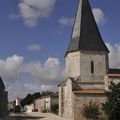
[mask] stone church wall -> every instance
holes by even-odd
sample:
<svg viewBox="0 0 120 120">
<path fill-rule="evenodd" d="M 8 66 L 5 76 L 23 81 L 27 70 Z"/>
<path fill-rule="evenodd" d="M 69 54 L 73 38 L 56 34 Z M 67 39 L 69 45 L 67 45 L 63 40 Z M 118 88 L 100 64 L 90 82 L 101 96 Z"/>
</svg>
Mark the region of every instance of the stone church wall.
<svg viewBox="0 0 120 120">
<path fill-rule="evenodd" d="M 74 120 L 88 120 L 86 119 L 85 119 L 83 115 L 82 114 L 82 109 L 84 105 L 84 104 L 88 104 L 90 101 L 98 103 L 100 106 L 101 108 L 101 103 L 104 103 L 106 99 L 105 94 L 75 94 L 74 97 Z"/>
<path fill-rule="evenodd" d="M 66 57 L 66 65 L 67 77 L 79 77 L 80 75 L 80 52 L 79 51 L 77 52 L 68 53 Z"/>
<path fill-rule="evenodd" d="M 7 108 L 8 103 L 7 99 L 8 93 L 6 92 L 0 92 L 0 118 L 5 117 L 7 115 L 8 111 L 8 106 Z"/>
<path fill-rule="evenodd" d="M 96 53 L 92 52 L 93 53 L 89 52 L 80 52 L 80 62 L 79 60 L 80 64 L 80 80 L 84 82 L 86 81 L 87 82 L 104 82 L 104 75 L 106 74 L 108 67 L 107 55 L 104 53 L 94 52 Z M 94 63 L 94 73 L 91 73 L 91 61 L 95 62 Z"/>
<path fill-rule="evenodd" d="M 72 81 L 68 79 L 66 82 L 66 86 L 60 86 L 59 89 L 59 116 L 60 116 L 69 120 L 73 120 L 74 113 L 73 108 L 74 108 L 73 105 L 74 96 L 72 90 Z"/>
<path fill-rule="evenodd" d="M 73 119 L 73 98 L 72 85 L 72 81 L 68 79 L 66 83 L 65 90 L 65 98 L 64 102 L 65 100 L 64 108 L 65 114 L 65 118 L 71 120 Z"/>
</svg>

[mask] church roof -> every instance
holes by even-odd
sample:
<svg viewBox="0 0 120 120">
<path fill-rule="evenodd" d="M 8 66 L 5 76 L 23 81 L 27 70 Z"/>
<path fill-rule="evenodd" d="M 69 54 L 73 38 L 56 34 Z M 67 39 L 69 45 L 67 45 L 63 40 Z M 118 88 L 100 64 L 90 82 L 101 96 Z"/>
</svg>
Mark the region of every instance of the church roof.
<svg viewBox="0 0 120 120">
<path fill-rule="evenodd" d="M 92 10 L 91 8 L 88 0 L 79 0 L 79 2 L 76 15 L 75 19 L 72 33 L 71 37 L 71 41 L 70 42 L 67 50 L 66 53 L 80 50 L 87 51 L 109 52 L 109 51 L 102 39 L 98 28 L 93 15 Z"/>
<path fill-rule="evenodd" d="M 4 91 L 5 90 L 5 86 L 1 77 L 0 78 L 0 91 Z"/>
</svg>

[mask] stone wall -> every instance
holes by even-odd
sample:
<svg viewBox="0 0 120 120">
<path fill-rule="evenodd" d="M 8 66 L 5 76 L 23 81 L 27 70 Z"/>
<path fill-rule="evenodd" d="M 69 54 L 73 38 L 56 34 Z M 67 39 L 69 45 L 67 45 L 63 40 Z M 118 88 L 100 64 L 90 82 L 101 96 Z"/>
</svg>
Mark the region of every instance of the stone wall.
<svg viewBox="0 0 120 120">
<path fill-rule="evenodd" d="M 84 52 L 86 51 L 82 52 L 84 51 L 80 52 L 80 80 L 84 82 L 104 82 L 104 75 L 107 73 L 108 69 L 108 60 L 107 56 L 108 58 L 107 54 L 100 52 Z M 94 73 L 91 73 L 91 61 L 93 61 L 94 65 Z"/>
<path fill-rule="evenodd" d="M 67 54 L 66 59 L 66 67 L 67 77 L 79 77 L 80 75 L 80 52 L 78 51 L 76 52 L 72 52 Z"/>
<path fill-rule="evenodd" d="M 69 120 L 73 120 L 73 113 L 74 115 L 73 110 L 73 97 L 72 86 L 72 82 L 69 78 L 66 82 L 66 85 L 64 86 L 60 86 L 59 89 L 59 116 L 60 116 Z"/>
<path fill-rule="evenodd" d="M 43 100 L 39 99 L 36 99 L 34 103 L 35 105 L 35 109 L 39 110 L 38 111 L 38 112 L 42 112 L 45 108 L 44 104 L 45 104 Z"/>
<path fill-rule="evenodd" d="M 62 86 L 59 86 L 59 116 L 63 117 L 62 116 L 62 93 L 63 95 L 62 90 Z"/>
<path fill-rule="evenodd" d="M 98 103 L 101 108 L 101 103 L 104 103 L 106 99 L 105 94 L 74 94 L 74 120 L 88 120 L 86 119 L 85 118 L 82 114 L 82 112 L 84 104 L 87 104 L 91 101 Z"/>
<path fill-rule="evenodd" d="M 42 111 L 47 110 L 47 112 L 51 112 L 52 110 L 52 105 L 58 105 L 58 97 L 50 96 L 48 97 L 44 96 L 44 97 L 37 99 L 34 101 L 35 107 L 36 110 L 37 108 L 38 112 L 44 112 Z"/>
<path fill-rule="evenodd" d="M 66 68 L 67 76 L 69 77 L 73 77 L 75 78 L 80 77 L 80 80 L 84 82 L 104 82 L 104 75 L 107 73 L 108 69 L 108 55 L 106 53 L 100 52 L 84 52 L 86 51 L 82 52 L 78 51 L 76 52 L 72 52 L 67 54 L 66 59 Z M 94 72 L 92 75 L 91 70 L 91 61 L 95 62 L 94 63 Z"/>
<path fill-rule="evenodd" d="M 65 93 L 65 98 L 64 101 L 65 101 L 64 105 L 65 103 L 64 107 L 64 111 L 65 115 L 64 113 L 65 116 L 63 116 L 67 119 L 72 120 L 73 118 L 73 97 L 72 86 L 72 82 L 69 78 L 66 83 L 65 91 L 64 95 Z"/>
<path fill-rule="evenodd" d="M 0 92 L 0 118 L 5 117 L 7 115 L 8 111 L 8 106 L 7 108 L 8 103 L 7 99 L 8 93 L 6 92 Z"/>
</svg>

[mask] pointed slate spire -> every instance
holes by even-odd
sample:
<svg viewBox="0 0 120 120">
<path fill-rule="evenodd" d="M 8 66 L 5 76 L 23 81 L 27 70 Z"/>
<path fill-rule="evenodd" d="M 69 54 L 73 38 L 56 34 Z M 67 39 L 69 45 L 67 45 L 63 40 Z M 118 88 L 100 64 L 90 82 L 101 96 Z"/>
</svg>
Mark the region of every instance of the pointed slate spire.
<svg viewBox="0 0 120 120">
<path fill-rule="evenodd" d="M 91 8 L 88 0 L 79 0 L 79 2 L 78 6 L 75 20 L 72 33 L 71 39 L 70 43 L 66 52 L 66 54 L 70 52 L 81 50 L 86 51 L 97 51 L 106 52 L 108 53 L 109 51 L 102 39 L 96 23 L 93 15 L 92 10 Z"/>
<path fill-rule="evenodd" d="M 4 91 L 5 90 L 5 86 L 1 77 L 0 78 L 0 91 Z"/>
</svg>

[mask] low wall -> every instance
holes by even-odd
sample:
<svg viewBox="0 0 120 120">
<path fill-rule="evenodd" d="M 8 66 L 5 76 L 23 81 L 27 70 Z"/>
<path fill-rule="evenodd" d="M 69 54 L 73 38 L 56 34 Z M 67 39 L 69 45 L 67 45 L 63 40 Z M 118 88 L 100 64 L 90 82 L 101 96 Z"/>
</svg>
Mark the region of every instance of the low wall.
<svg viewBox="0 0 120 120">
<path fill-rule="evenodd" d="M 7 116 L 8 112 L 8 93 L 4 91 L 5 92 L 0 92 L 0 119 L 6 116 Z"/>
</svg>

